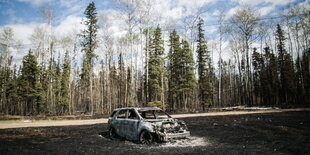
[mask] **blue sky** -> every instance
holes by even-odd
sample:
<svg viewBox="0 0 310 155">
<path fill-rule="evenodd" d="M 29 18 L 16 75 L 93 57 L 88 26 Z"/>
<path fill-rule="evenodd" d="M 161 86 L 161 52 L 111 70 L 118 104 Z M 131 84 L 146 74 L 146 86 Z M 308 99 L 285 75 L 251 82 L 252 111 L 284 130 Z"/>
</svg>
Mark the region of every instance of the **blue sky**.
<svg viewBox="0 0 310 155">
<path fill-rule="evenodd" d="M 55 9 L 56 24 L 60 22 L 66 16 L 71 15 L 75 15 L 82 16 L 83 12 L 87 5 L 92 0 L 0 0 L 0 10 L 1 8 L 0 17 L 0 26 L 11 24 L 16 24 L 34 22 L 42 22 L 39 16 L 39 9 L 47 5 L 53 5 Z M 304 2 L 307 0 L 192 0 L 165 0 L 172 4 L 182 4 L 186 5 L 188 3 L 183 1 L 193 2 L 198 1 L 204 2 L 205 7 L 209 8 L 210 12 L 220 9 L 221 7 L 225 7 L 227 10 L 243 4 L 250 5 L 258 9 L 266 9 L 266 12 L 263 12 L 264 16 L 267 13 L 275 13 L 273 12 L 284 8 L 288 5 L 294 5 L 298 3 Z M 114 0 L 93 0 L 95 3 L 98 11 L 105 10 L 113 8 Z M 173 7 L 171 4 L 171 10 Z"/>
<path fill-rule="evenodd" d="M 276 16 L 279 11 L 286 8 L 289 5 L 295 5 L 299 3 L 309 3 L 309 0 L 237 0 L 153 0 L 159 7 L 155 7 L 158 11 L 154 13 L 161 14 L 162 12 L 161 18 L 166 19 L 167 22 L 177 22 L 182 21 L 183 17 L 187 16 L 190 12 L 194 12 L 198 10 L 208 10 L 201 16 L 204 16 L 206 25 L 216 23 L 216 12 L 224 8 L 229 18 L 240 5 L 248 5 L 259 11 L 262 16 Z M 54 6 L 55 12 L 55 20 L 53 26 L 56 27 L 66 22 L 66 20 L 73 20 L 72 18 L 79 20 L 83 16 L 83 12 L 88 4 L 92 0 L 0 0 L 0 26 L 13 26 L 13 29 L 22 29 L 23 25 L 30 30 L 30 28 L 43 22 L 39 14 L 41 8 L 50 5 Z M 97 8 L 98 12 L 102 12 L 109 13 L 116 9 L 114 5 L 115 4 L 114 0 L 94 0 Z M 26 38 L 18 37 L 18 34 L 14 34 L 18 39 L 27 40 Z M 70 25 L 62 25 L 66 27 Z M 72 17 L 71 19 L 67 17 Z"/>
<path fill-rule="evenodd" d="M 1 26 L 9 24 L 18 24 L 34 22 L 38 23 L 43 22 L 39 15 L 40 9 L 48 5 L 52 5 L 55 10 L 55 14 L 56 22 L 55 24 L 59 24 L 61 20 L 63 20 L 66 16 L 73 15 L 81 16 L 88 3 L 92 1 L 88 0 L 0 0 L 0 10 L 1 8 L 0 17 L 0 24 Z M 109 1 L 99 1 L 95 4 L 98 10 L 102 10 L 109 9 Z"/>
<path fill-rule="evenodd" d="M 279 12 L 285 9 L 290 5 L 309 5 L 309 0 L 150 0 L 153 4 L 152 10 L 150 11 L 152 23 L 155 27 L 158 23 L 161 27 L 176 28 L 184 29 L 184 19 L 195 14 L 200 11 L 204 13 L 200 14 L 205 21 L 206 28 L 206 35 L 209 40 L 211 35 L 211 37 L 216 35 L 217 26 L 213 24 L 217 24 L 217 15 L 220 10 L 225 10 L 226 20 L 233 15 L 243 4 L 251 7 L 257 11 L 262 17 L 270 17 L 279 16 Z M 12 28 L 14 33 L 14 39 L 20 41 L 29 49 L 33 44 L 29 38 L 34 32 L 35 28 L 44 26 L 44 22 L 40 16 L 40 9 L 49 5 L 53 6 L 55 13 L 55 18 L 53 26 L 54 32 L 56 37 L 60 38 L 70 34 L 79 32 L 82 28 L 81 22 L 83 17 L 83 12 L 91 0 L 0 0 L 0 28 L 6 26 Z M 109 32 L 117 37 L 119 37 L 124 34 L 124 23 L 119 16 L 123 14 L 116 5 L 115 1 L 127 1 L 125 0 L 94 0 L 97 8 L 98 14 L 107 17 L 109 22 Z M 17 53 L 13 56 L 20 61 L 25 52 L 23 53 Z"/>
</svg>

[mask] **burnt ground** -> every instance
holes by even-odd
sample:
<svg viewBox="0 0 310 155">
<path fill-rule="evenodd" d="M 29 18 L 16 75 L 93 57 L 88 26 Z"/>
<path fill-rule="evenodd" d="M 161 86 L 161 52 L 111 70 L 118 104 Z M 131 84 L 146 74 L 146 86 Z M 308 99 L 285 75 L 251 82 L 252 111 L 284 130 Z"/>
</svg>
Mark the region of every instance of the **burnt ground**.
<svg viewBox="0 0 310 155">
<path fill-rule="evenodd" d="M 191 138 L 168 143 L 147 145 L 142 145 L 135 142 L 123 140 L 112 140 L 108 139 L 106 134 L 107 124 L 55 127 L 41 127 L 10 129 L 0 129 L 0 154 L 95 154 L 310 154 L 310 111 L 300 111 L 298 112 L 289 112 L 256 114 L 221 116 L 211 116 L 201 117 L 183 118 L 187 123 L 192 136 Z"/>
</svg>

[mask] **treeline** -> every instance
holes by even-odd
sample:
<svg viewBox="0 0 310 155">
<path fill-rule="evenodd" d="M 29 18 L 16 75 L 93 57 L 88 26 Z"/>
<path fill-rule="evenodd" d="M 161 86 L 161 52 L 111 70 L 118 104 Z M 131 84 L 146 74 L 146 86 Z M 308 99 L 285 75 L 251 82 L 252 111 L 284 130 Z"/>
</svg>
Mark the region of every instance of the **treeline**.
<svg viewBox="0 0 310 155">
<path fill-rule="evenodd" d="M 111 35 L 99 35 L 99 30 L 105 26 L 98 26 L 98 18 L 95 5 L 92 1 L 88 6 L 84 13 L 86 17 L 84 24 L 86 28 L 78 34 L 79 39 L 69 43 L 73 48 L 56 49 L 54 45 L 56 41 L 50 36 L 48 40 L 48 48 L 44 48 L 41 44 L 29 51 L 27 55 L 23 58 L 21 67 L 12 63 L 12 58 L 9 54 L 9 43 L 12 38 L 12 29 L 4 28 L 1 39 L 8 41 L 1 56 L 0 85 L 0 114 L 19 115 L 41 115 L 90 114 L 106 114 L 115 108 L 130 106 L 158 106 L 173 112 L 205 111 L 209 108 L 239 105 L 256 106 L 275 106 L 279 107 L 298 106 L 306 106 L 310 104 L 310 50 L 309 41 L 310 20 L 309 13 L 305 12 L 283 15 L 283 21 L 276 21 L 280 24 L 266 28 L 262 25 L 264 20 L 248 7 L 241 8 L 229 19 L 229 23 L 222 23 L 224 14 L 219 15 L 218 49 L 209 48 L 204 31 L 204 22 L 201 18 L 197 18 L 196 31 L 194 39 L 183 36 L 176 30 L 169 31 L 169 38 L 165 38 L 161 26 L 153 27 L 146 24 L 140 33 L 135 33 L 130 23 L 133 22 L 135 5 L 127 12 L 128 32 L 125 37 L 120 39 L 119 44 L 115 44 Z M 223 42 L 229 42 L 230 54 L 224 54 Z M 80 64 L 75 55 L 79 49 L 84 54 Z M 130 62 L 125 58 L 125 49 L 129 49 L 131 56 Z M 134 52 L 138 47 L 143 57 L 134 56 Z M 216 66 L 213 57 L 214 53 L 219 54 L 219 59 Z M 102 50 L 101 46 L 105 47 L 101 55 L 94 54 L 96 50 Z M 61 43 L 67 43 L 73 37 L 62 39 Z M 56 51 L 64 53 L 62 58 L 61 55 L 56 56 Z M 103 38 L 104 42 L 99 42 L 99 37 Z M 138 61 L 142 63 L 139 70 Z M 47 19 L 49 24 L 51 19 Z M 226 55 L 230 55 L 227 59 Z"/>
</svg>

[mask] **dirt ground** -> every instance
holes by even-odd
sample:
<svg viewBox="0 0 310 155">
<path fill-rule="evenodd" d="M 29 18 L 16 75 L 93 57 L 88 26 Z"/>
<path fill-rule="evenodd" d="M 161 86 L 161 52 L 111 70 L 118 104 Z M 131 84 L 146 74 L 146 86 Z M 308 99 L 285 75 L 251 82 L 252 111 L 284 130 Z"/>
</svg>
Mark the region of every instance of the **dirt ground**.
<svg viewBox="0 0 310 155">
<path fill-rule="evenodd" d="M 192 137 L 188 139 L 179 140 L 172 142 L 148 145 L 142 145 L 135 142 L 123 140 L 111 140 L 107 138 L 107 124 L 82 125 L 78 126 L 37 127 L 4 129 L 0 129 L 0 154 L 62 154 L 309 154 L 310 150 L 310 111 L 287 111 L 289 112 L 265 113 L 258 113 L 238 115 L 205 116 L 181 118 L 187 122 Z"/>
</svg>

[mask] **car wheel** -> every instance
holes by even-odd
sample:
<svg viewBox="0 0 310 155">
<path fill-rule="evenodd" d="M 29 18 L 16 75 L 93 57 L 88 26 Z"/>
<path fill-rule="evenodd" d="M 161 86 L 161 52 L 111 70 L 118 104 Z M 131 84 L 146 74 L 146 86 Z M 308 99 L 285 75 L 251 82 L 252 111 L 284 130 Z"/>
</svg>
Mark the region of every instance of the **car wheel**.
<svg viewBox="0 0 310 155">
<path fill-rule="evenodd" d="M 151 144 L 153 141 L 153 135 L 149 132 L 145 130 L 143 131 L 142 131 L 139 138 L 140 142 L 140 143 L 145 144 Z"/>
<path fill-rule="evenodd" d="M 116 132 L 114 128 L 110 128 L 109 131 L 109 138 L 113 140 L 117 138 L 117 136 Z"/>
</svg>

